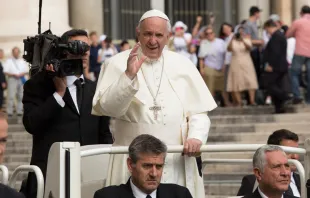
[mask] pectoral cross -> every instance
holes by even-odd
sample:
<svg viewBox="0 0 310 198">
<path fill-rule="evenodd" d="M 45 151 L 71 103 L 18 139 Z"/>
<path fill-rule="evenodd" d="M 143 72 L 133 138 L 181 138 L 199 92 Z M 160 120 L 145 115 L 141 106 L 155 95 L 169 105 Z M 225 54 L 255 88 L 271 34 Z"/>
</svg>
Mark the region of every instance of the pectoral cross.
<svg viewBox="0 0 310 198">
<path fill-rule="evenodd" d="M 158 115 L 158 111 L 162 110 L 161 109 L 161 106 L 157 106 L 157 104 L 155 100 L 154 102 L 154 106 L 150 107 L 149 110 L 153 111 L 154 116 L 154 120 L 157 120 Z"/>
</svg>

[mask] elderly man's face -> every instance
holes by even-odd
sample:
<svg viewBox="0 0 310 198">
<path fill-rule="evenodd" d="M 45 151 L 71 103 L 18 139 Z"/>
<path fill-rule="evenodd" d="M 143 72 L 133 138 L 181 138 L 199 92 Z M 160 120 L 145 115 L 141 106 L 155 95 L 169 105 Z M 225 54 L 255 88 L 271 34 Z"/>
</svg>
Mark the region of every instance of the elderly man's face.
<svg viewBox="0 0 310 198">
<path fill-rule="evenodd" d="M 163 48 L 164 48 L 168 41 L 170 35 L 167 28 L 167 21 L 161 18 L 157 17 L 153 17 L 145 19 L 141 23 L 141 25 L 139 29 L 137 29 L 138 40 L 140 41 L 142 50 L 144 55 L 151 59 L 157 59 L 161 56 Z"/>
<path fill-rule="evenodd" d="M 138 160 L 135 164 L 130 158 L 128 158 L 127 163 L 129 171 L 131 172 L 132 178 L 133 183 L 143 192 L 147 194 L 151 194 L 153 191 L 157 189 L 160 183 L 165 159 L 165 155 L 163 154 L 158 155 L 154 154 L 140 154 Z"/>
<path fill-rule="evenodd" d="M 0 165 L 3 161 L 4 155 L 6 147 L 7 135 L 8 128 L 8 124 L 6 120 L 7 119 L 0 119 Z"/>
<path fill-rule="evenodd" d="M 256 176 L 259 182 L 259 186 L 264 189 L 270 191 L 280 192 L 284 192 L 289 189 L 288 188 L 289 183 L 290 185 L 291 172 L 287 157 L 286 156 L 283 152 L 279 151 L 275 151 L 271 152 L 267 152 L 265 156 L 266 158 L 266 164 L 265 164 L 263 172 L 261 170 L 257 171 L 255 171 Z"/>
</svg>

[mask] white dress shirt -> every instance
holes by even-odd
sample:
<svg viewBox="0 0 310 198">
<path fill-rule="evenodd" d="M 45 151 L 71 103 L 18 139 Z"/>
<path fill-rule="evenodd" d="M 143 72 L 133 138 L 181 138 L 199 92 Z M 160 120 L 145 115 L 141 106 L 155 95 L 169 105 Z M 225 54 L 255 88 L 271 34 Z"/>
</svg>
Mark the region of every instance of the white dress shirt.
<svg viewBox="0 0 310 198">
<path fill-rule="evenodd" d="M 5 73 L 17 75 L 24 73 L 28 73 L 29 69 L 28 65 L 26 63 L 23 59 L 19 58 L 20 59 L 10 58 L 4 63 L 3 68 L 3 72 Z"/>
<path fill-rule="evenodd" d="M 296 197 L 301 197 L 301 196 L 296 185 L 293 175 L 293 171 L 291 174 L 291 179 L 290 186 L 293 192 L 293 195 Z"/>
<path fill-rule="evenodd" d="M 67 82 L 67 86 L 68 88 L 73 101 L 78 112 L 79 114 L 79 109 L 78 107 L 76 93 L 77 95 L 77 89 L 75 84 L 74 83 L 78 78 L 75 76 L 67 76 L 66 78 Z M 65 105 L 65 103 L 62 97 L 56 92 L 53 95 L 56 100 L 61 107 L 64 107 Z M 84 80 L 84 76 L 82 75 L 79 78 Z"/>
<path fill-rule="evenodd" d="M 130 178 L 130 183 L 133 194 L 135 198 L 146 198 L 147 196 L 148 195 L 143 192 L 133 184 L 132 180 Z M 150 194 L 149 194 L 152 198 L 156 198 L 156 194 L 157 190 L 155 190 Z"/>
<path fill-rule="evenodd" d="M 260 189 L 258 186 L 258 191 L 262 198 L 268 198 Z M 283 198 L 283 194 L 282 197 L 280 198 Z"/>
</svg>

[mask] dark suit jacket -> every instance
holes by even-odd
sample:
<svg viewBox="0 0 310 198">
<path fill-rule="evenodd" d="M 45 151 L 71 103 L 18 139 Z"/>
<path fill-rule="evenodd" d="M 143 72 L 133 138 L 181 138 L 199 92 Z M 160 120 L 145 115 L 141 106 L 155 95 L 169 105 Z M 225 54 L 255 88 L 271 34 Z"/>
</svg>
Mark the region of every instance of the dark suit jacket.
<svg viewBox="0 0 310 198">
<path fill-rule="evenodd" d="M 13 189 L 9 187 L 2 184 L 0 184 L 0 197 L 3 198 L 26 198 L 20 193 L 19 193 Z"/>
<path fill-rule="evenodd" d="M 255 175 L 248 175 L 243 177 L 241 186 L 238 192 L 237 196 L 247 195 L 252 193 L 256 179 Z M 295 181 L 295 183 L 297 187 L 299 192 L 301 192 L 300 177 L 298 174 L 294 173 L 293 172 L 293 177 Z"/>
<path fill-rule="evenodd" d="M 128 182 L 119 186 L 111 186 L 103 188 L 95 192 L 94 197 L 95 198 L 135 198 L 132 191 L 130 184 L 130 180 L 128 180 Z M 157 198 L 192 198 L 192 197 L 188 189 L 184 187 L 174 184 L 160 184 L 157 189 Z"/>
<path fill-rule="evenodd" d="M 83 104 L 79 114 L 75 106 L 68 89 L 67 90 L 63 98 L 65 105 L 63 108 L 59 105 L 53 95 L 55 89 L 53 81 L 50 79 L 44 71 L 26 82 L 24 86 L 24 94 L 23 98 L 24 110 L 23 122 L 26 129 L 29 133 L 33 135 L 33 145 L 31 163 L 40 167 L 44 175 L 46 174 L 46 169 L 49 150 L 53 143 L 58 142 L 69 141 L 80 142 L 81 145 L 102 144 L 112 144 L 113 142 L 109 127 L 109 117 L 100 117 L 91 115 L 92 101 L 96 87 L 95 83 L 86 79 L 85 80 L 83 95 Z"/>
<path fill-rule="evenodd" d="M 264 63 L 268 63 L 273 69 L 273 71 L 278 72 L 286 72 L 288 71 L 287 52 L 287 40 L 285 36 L 282 32 L 278 30 L 279 31 L 274 32 L 269 41 L 264 51 L 264 53 L 263 57 Z"/>
<path fill-rule="evenodd" d="M 261 195 L 260 195 L 258 190 L 257 190 L 253 193 L 245 196 L 242 198 L 262 198 Z M 283 197 L 286 198 L 297 198 L 297 197 L 286 195 L 284 193 Z"/>
</svg>

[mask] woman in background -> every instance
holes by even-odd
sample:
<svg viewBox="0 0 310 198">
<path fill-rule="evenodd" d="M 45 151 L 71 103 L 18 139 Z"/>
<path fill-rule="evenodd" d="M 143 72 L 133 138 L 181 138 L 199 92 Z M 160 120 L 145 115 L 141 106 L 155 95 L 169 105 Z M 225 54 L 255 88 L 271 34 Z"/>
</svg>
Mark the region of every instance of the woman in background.
<svg viewBox="0 0 310 198">
<path fill-rule="evenodd" d="M 232 93 L 237 106 L 242 106 L 241 92 L 247 90 L 249 93 L 249 97 L 250 105 L 256 105 L 255 100 L 255 92 L 258 88 L 258 84 L 253 62 L 251 58 L 250 53 L 252 46 L 250 37 L 245 34 L 242 25 L 238 30 L 238 31 L 233 37 L 231 41 L 228 46 L 228 51 L 232 51 L 232 57 L 230 66 L 228 74 L 227 85 L 227 91 Z"/>
</svg>

